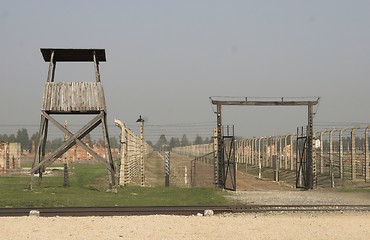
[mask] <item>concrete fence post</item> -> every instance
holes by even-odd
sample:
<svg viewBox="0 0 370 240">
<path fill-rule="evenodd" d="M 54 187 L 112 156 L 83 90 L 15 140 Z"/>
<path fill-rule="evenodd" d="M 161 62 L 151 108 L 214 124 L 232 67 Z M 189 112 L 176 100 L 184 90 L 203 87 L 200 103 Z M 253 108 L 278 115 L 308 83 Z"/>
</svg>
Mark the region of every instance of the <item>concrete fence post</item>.
<svg viewBox="0 0 370 240">
<path fill-rule="evenodd" d="M 317 182 L 318 168 L 317 153 L 316 148 L 317 150 L 317 135 L 318 131 L 316 131 L 313 133 L 312 146 L 312 162 L 313 170 L 312 168 L 313 178 L 313 185 L 316 186 L 317 186 Z M 320 145 L 321 147 L 321 143 L 320 141 Z"/>
<path fill-rule="evenodd" d="M 284 169 L 287 170 L 288 168 L 288 153 L 287 155 L 288 151 L 287 153 L 288 147 L 288 140 L 287 140 L 290 135 L 289 134 L 285 136 L 284 143 Z"/>
<path fill-rule="evenodd" d="M 270 147 L 271 145 L 270 150 L 270 166 L 272 169 L 273 165 L 273 156 L 275 151 L 274 147 L 275 149 L 275 137 L 271 137 L 271 140 Z"/>
<path fill-rule="evenodd" d="M 245 164 L 248 165 L 249 159 L 249 145 L 250 139 L 247 139 L 246 141 L 245 150 L 246 148 L 245 153 L 245 157 L 246 161 L 245 159 Z"/>
<path fill-rule="evenodd" d="M 145 165 L 144 158 L 144 121 L 141 117 L 135 122 L 139 122 L 140 124 L 140 148 L 139 152 L 140 160 L 140 169 L 141 181 L 141 185 L 142 187 L 145 186 L 145 170 L 144 163 Z"/>
<path fill-rule="evenodd" d="M 356 180 L 356 129 L 358 129 L 358 127 L 353 127 L 351 131 L 351 178 L 352 180 Z"/>
<path fill-rule="evenodd" d="M 364 161 L 365 169 L 365 182 L 369 182 L 370 178 L 370 174 L 369 157 L 369 140 L 368 131 L 370 127 L 370 125 L 366 127 L 365 132 L 365 152 L 364 150 L 365 157 Z"/>
<path fill-rule="evenodd" d="M 264 138 L 262 137 L 258 139 L 258 178 L 261 179 L 261 170 L 262 166 L 261 157 L 261 140 Z"/>
<path fill-rule="evenodd" d="M 276 136 L 274 140 L 275 140 L 274 145 L 274 150 L 275 162 L 274 166 L 275 178 L 274 180 L 277 182 L 279 182 L 279 177 L 280 161 L 281 163 L 280 159 L 280 155 L 278 151 L 278 144 L 280 140 L 280 137 L 278 136 Z"/>
<path fill-rule="evenodd" d="M 170 153 L 169 151 L 165 151 L 164 154 L 164 166 L 165 170 L 164 168 L 165 174 L 165 187 L 169 187 L 170 185 Z"/>
<path fill-rule="evenodd" d="M 344 177 L 344 167 L 343 160 L 344 162 L 343 155 L 343 134 L 346 129 L 347 131 L 347 128 L 344 128 L 340 130 L 339 135 L 339 166 L 340 178 L 343 179 Z"/>
<path fill-rule="evenodd" d="M 119 174 L 118 184 L 123 186 L 126 184 L 125 179 L 126 177 L 125 166 L 127 159 L 126 160 L 127 156 L 127 131 L 125 125 L 119 120 L 115 119 L 114 121 L 115 125 L 121 129 L 120 139 L 121 147 L 121 156 Z"/>
<path fill-rule="evenodd" d="M 321 132 L 320 133 L 320 174 L 323 174 L 324 172 L 324 144 L 323 137 L 324 133 L 328 132 L 327 131 L 327 129 L 325 129 Z"/>
<path fill-rule="evenodd" d="M 253 138 L 252 141 L 252 154 L 251 165 L 253 165 L 254 164 L 255 152 L 256 151 L 255 146 L 255 140 L 257 139 Z"/>
<path fill-rule="evenodd" d="M 254 151 L 253 146 L 253 144 L 254 138 L 250 140 L 250 157 L 249 164 L 253 163 L 252 162 L 252 160 L 254 152 L 252 151 Z"/>
<path fill-rule="evenodd" d="M 290 137 L 290 170 L 293 171 L 294 171 L 294 153 L 295 155 L 294 146 L 294 142 L 293 137 L 294 139 L 294 134 L 291 134 Z"/>
<path fill-rule="evenodd" d="M 329 173 L 331 181 L 331 187 L 333 188 L 335 187 L 334 176 L 333 167 L 334 163 L 333 156 L 333 134 L 336 130 L 334 127 L 329 133 L 329 163 L 330 161 L 329 169 Z"/>
<path fill-rule="evenodd" d="M 268 149 L 268 137 L 266 137 L 263 142 L 263 146 L 262 149 L 264 149 L 264 167 L 268 167 L 268 152 L 269 154 Z"/>
<path fill-rule="evenodd" d="M 283 137 L 280 137 L 279 140 L 279 156 L 280 168 L 283 168 L 282 153 L 282 143 Z"/>
</svg>

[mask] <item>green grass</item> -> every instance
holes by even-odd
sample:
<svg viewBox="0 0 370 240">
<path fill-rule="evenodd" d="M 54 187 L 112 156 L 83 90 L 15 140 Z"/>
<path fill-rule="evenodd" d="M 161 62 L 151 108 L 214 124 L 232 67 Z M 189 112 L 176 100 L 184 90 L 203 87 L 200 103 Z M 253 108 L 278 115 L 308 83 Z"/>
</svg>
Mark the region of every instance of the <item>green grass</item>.
<svg viewBox="0 0 370 240">
<path fill-rule="evenodd" d="M 42 187 L 37 187 L 38 178 L 34 177 L 34 189 L 30 191 L 28 187 L 30 180 L 30 176 L 0 176 L 0 207 L 52 207 L 75 206 L 156 206 L 205 205 L 217 205 L 231 203 L 223 196 L 227 193 L 211 188 L 175 188 L 153 187 L 127 186 L 118 188 L 117 193 L 107 192 L 108 181 L 107 176 L 107 171 L 102 164 L 70 164 L 70 187 L 63 187 L 63 175 L 62 171 L 54 171 L 53 176 L 44 176 L 42 182 Z"/>
<path fill-rule="evenodd" d="M 361 188 L 338 188 L 338 191 L 341 192 L 353 192 L 366 193 L 370 193 L 370 189 L 367 185 L 367 187 Z"/>
</svg>

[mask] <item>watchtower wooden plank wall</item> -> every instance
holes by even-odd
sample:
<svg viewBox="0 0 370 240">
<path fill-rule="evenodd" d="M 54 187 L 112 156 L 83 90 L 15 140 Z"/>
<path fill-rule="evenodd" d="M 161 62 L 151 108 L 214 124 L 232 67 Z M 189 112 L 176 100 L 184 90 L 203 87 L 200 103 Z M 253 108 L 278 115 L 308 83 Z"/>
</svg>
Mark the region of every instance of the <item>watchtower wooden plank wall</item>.
<svg viewBox="0 0 370 240">
<path fill-rule="evenodd" d="M 47 80 L 45 84 L 42 107 L 41 108 L 41 119 L 39 133 L 39 140 L 35 150 L 35 156 L 31 172 L 31 178 L 30 189 L 32 189 L 32 180 L 35 173 L 39 173 L 39 182 L 41 184 L 42 174 L 46 167 L 56 160 L 72 147 L 77 144 L 79 145 L 99 161 L 103 162 L 107 167 L 109 175 L 109 187 L 116 185 L 115 176 L 115 169 L 112 158 L 110 147 L 106 121 L 107 112 L 103 87 L 100 80 L 99 62 L 106 61 L 105 53 L 105 49 L 62 49 L 42 48 L 41 52 L 46 63 L 50 61 Z M 54 82 L 55 71 L 57 62 L 93 62 L 95 67 L 95 82 Z M 59 114 L 80 115 L 84 114 L 95 115 L 83 128 L 73 134 L 53 117 L 54 114 Z M 100 156 L 89 147 L 82 142 L 82 138 L 89 134 L 93 130 L 101 124 L 102 126 L 106 152 L 105 157 Z M 45 153 L 45 148 L 48 132 L 48 127 L 49 121 L 64 133 L 67 137 L 63 144 L 53 152 L 46 156 Z"/>
</svg>

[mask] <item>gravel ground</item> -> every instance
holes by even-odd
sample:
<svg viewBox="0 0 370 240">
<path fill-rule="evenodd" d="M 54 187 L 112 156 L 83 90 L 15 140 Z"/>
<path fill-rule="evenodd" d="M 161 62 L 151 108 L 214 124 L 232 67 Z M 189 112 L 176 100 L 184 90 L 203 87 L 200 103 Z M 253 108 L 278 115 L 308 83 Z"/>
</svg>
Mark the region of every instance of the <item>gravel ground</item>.
<svg viewBox="0 0 370 240">
<path fill-rule="evenodd" d="M 334 191 L 330 190 L 312 190 L 308 191 L 292 190 L 287 191 L 287 190 L 282 191 L 280 190 L 260 190 L 256 191 L 252 190 L 250 191 L 244 191 L 230 192 L 230 198 L 244 204 L 269 205 L 299 205 L 326 204 L 359 205 L 370 205 L 370 193 L 339 192 Z"/>
<path fill-rule="evenodd" d="M 0 217 L 0 233 L 1 239 L 121 239 L 223 239 L 295 239 L 299 238 L 314 239 L 370 239 L 370 212 L 271 212 L 267 213 L 227 214 L 207 217 L 197 216 L 165 216 L 161 215 L 145 216 L 115 217 Z M 253 204 L 279 205 L 304 204 L 370 204 L 370 193 L 351 193 L 319 190 L 301 191 L 295 189 L 283 190 L 255 190 L 231 192 L 229 197 L 242 203 Z"/>
<path fill-rule="evenodd" d="M 300 238 L 311 239 L 369 239 L 370 233 L 370 213 L 351 213 L 311 213 L 307 214 L 297 213 L 281 214 L 277 213 L 271 214 L 248 214 L 218 215 L 209 217 L 191 216 L 187 217 L 179 216 L 165 216 L 161 215 L 149 216 L 114 217 L 76 217 L 72 218 L 64 217 L 6 217 L 0 218 L 0 231 L 1 239 L 122 239 L 224 239 L 296 239 Z"/>
</svg>

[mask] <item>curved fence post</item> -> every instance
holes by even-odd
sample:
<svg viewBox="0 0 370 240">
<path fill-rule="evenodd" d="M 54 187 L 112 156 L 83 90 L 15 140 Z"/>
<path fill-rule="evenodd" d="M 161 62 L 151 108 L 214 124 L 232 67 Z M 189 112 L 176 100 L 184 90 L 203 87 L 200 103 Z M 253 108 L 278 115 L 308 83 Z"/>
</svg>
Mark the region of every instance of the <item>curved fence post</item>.
<svg viewBox="0 0 370 240">
<path fill-rule="evenodd" d="M 368 131 L 370 127 L 370 125 L 368 125 L 365 130 L 365 148 L 364 152 L 365 156 L 364 162 L 365 168 L 365 182 L 368 182 L 370 179 L 370 174 L 369 157 L 369 140 Z"/>
<path fill-rule="evenodd" d="M 327 131 L 327 129 L 324 129 L 324 130 L 320 132 L 320 174 L 324 174 L 324 145 L 323 136 Z"/>
</svg>

